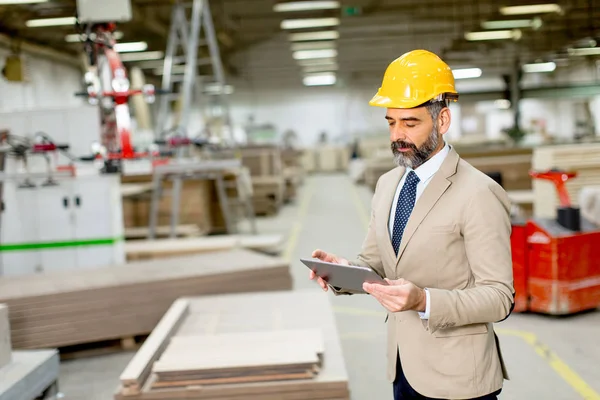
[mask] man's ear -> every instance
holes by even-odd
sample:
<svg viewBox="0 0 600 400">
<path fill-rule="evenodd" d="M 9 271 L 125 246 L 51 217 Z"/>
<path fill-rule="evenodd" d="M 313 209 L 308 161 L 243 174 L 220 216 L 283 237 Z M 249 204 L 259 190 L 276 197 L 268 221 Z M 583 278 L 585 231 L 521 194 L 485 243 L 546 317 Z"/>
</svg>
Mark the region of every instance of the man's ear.
<svg viewBox="0 0 600 400">
<path fill-rule="evenodd" d="M 450 126 L 451 122 L 451 113 L 449 107 L 444 107 L 440 112 L 437 123 L 438 123 L 438 132 L 443 135 L 447 132 Z"/>
</svg>

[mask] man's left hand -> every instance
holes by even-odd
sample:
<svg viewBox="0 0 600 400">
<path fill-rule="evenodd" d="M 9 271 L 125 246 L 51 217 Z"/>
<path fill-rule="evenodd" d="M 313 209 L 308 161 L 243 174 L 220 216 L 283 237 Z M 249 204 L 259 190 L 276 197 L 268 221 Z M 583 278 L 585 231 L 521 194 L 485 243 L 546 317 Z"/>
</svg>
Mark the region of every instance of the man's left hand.
<svg viewBox="0 0 600 400">
<path fill-rule="evenodd" d="M 426 295 L 423 289 L 404 279 L 394 280 L 390 280 L 386 278 L 388 285 L 384 285 L 375 283 L 363 283 L 363 289 L 374 297 L 390 312 L 398 312 L 402 311 L 413 310 L 421 312 L 425 312 L 426 308 Z"/>
</svg>

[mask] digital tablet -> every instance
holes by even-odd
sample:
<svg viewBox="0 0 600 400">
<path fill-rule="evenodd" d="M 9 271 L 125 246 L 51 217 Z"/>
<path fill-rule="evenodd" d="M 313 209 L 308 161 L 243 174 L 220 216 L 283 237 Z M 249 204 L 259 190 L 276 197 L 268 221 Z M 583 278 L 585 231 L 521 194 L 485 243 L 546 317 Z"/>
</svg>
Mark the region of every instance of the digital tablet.
<svg viewBox="0 0 600 400">
<path fill-rule="evenodd" d="M 364 292 L 362 287 L 363 283 L 377 283 L 387 285 L 387 282 L 374 271 L 371 268 L 358 266 L 349 266 L 326 262 L 316 259 L 300 259 L 301 262 L 332 286 L 343 289 Z"/>
</svg>

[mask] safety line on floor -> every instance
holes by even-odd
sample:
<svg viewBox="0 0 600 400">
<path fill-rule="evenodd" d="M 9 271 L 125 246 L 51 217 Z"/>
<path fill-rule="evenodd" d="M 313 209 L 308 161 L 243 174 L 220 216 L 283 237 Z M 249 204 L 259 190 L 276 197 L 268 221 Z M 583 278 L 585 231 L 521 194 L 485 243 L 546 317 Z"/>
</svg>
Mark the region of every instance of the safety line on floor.
<svg viewBox="0 0 600 400">
<path fill-rule="evenodd" d="M 305 186 L 303 195 L 301 199 L 296 219 L 294 222 L 288 238 L 287 245 L 283 254 L 283 258 L 288 262 L 290 262 L 298 241 L 298 238 L 304 224 L 308 210 L 308 206 L 312 197 L 314 190 L 314 181 L 310 180 L 306 188 Z"/>
<path fill-rule="evenodd" d="M 600 394 L 596 391 L 586 382 L 554 352 L 546 345 L 540 341 L 534 333 L 520 330 L 498 328 L 493 330 L 498 334 L 502 336 L 511 336 L 519 338 L 532 347 L 537 354 L 573 389 L 585 400 L 600 400 Z M 383 318 L 386 313 L 367 309 L 348 307 L 333 307 L 334 311 L 337 313 L 359 316 L 367 316 Z M 361 335 L 350 335 L 346 338 L 358 338 L 366 336 L 361 333 Z"/>
</svg>

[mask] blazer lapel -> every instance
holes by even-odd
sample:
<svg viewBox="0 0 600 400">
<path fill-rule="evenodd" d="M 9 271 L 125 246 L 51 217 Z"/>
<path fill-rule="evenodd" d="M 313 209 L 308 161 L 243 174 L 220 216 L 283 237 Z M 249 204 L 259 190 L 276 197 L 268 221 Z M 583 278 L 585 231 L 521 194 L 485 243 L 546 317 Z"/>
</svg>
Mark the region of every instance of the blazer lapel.
<svg viewBox="0 0 600 400">
<path fill-rule="evenodd" d="M 405 167 L 397 167 L 391 171 L 393 171 L 393 175 L 391 179 L 392 184 L 383 196 L 383 202 L 382 209 L 384 212 L 380 213 L 380 218 L 376 225 L 384 229 L 383 236 L 388 239 L 385 242 L 385 251 L 390 255 L 392 259 L 396 258 L 396 255 L 392 245 L 389 229 L 390 215 L 393 201 L 399 183 L 405 171 Z"/>
<path fill-rule="evenodd" d="M 434 176 L 416 203 L 404 231 L 396 261 L 396 267 L 408 243 L 423 220 L 451 184 L 451 181 L 447 179 L 454 174 L 459 160 L 459 156 L 452 147 L 439 170 Z"/>
</svg>

